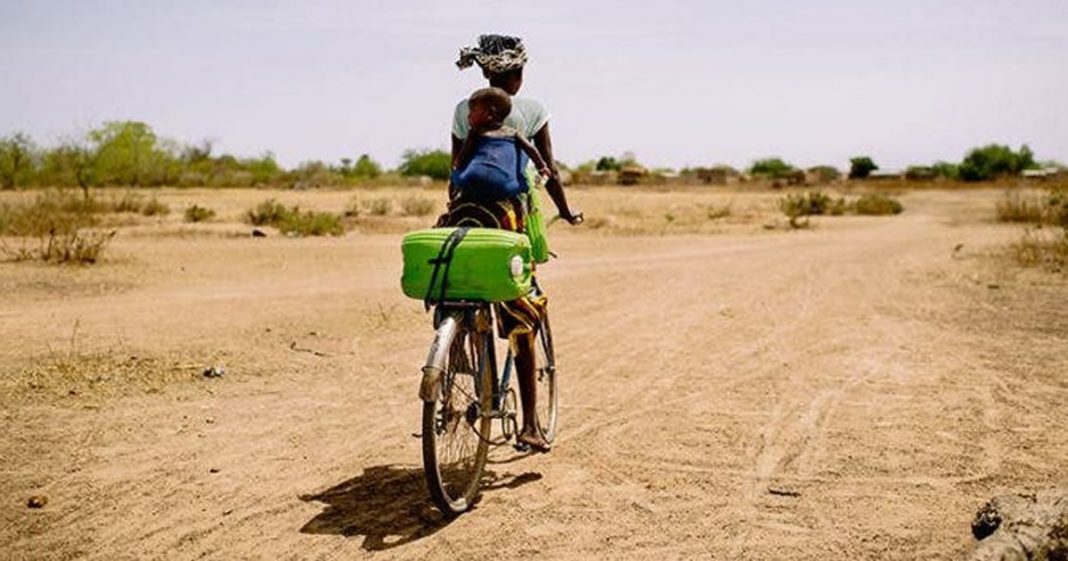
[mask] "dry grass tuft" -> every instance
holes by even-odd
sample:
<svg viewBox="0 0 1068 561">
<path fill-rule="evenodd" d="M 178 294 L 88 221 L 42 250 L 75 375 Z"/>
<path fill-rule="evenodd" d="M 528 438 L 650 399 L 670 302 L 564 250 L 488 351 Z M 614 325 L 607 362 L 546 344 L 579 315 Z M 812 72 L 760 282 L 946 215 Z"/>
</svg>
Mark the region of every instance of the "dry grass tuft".
<svg viewBox="0 0 1068 561">
<path fill-rule="evenodd" d="M 810 226 L 808 217 L 812 216 L 825 215 L 837 216 L 849 213 L 861 215 L 895 215 L 901 213 L 904 209 L 903 205 L 897 200 L 885 194 L 869 194 L 863 195 L 849 202 L 845 197 L 834 198 L 820 191 L 813 191 L 797 194 L 790 194 L 780 199 L 779 208 L 789 219 L 789 223 L 792 228 L 806 228 Z"/>
<path fill-rule="evenodd" d="M 62 192 L 54 191 L 38 194 L 31 203 L 0 205 L 0 236 L 13 240 L 3 242 L 0 246 L 0 255 L 11 261 L 38 261 L 61 264 L 92 264 L 99 261 L 108 245 L 115 235 L 115 231 L 105 232 L 92 229 L 99 223 L 97 214 L 106 210 L 107 206 L 98 204 L 92 199 L 85 199 Z"/>
<path fill-rule="evenodd" d="M 1002 202 L 998 203 L 997 212 L 999 221 L 1032 223 L 1037 227 L 1026 229 L 1021 240 L 1012 245 L 1012 249 L 1017 261 L 1023 266 L 1039 266 L 1055 272 L 1068 271 L 1068 186 L 1052 186 L 1044 195 L 1027 198 L 1014 194 L 1008 194 Z"/>
<path fill-rule="evenodd" d="M 707 207 L 706 215 L 709 220 L 717 220 L 731 216 L 731 208 L 730 203 L 726 205 L 720 206 L 711 205 Z"/>
<path fill-rule="evenodd" d="M 310 211 L 301 211 L 298 206 L 287 207 L 272 198 L 261 203 L 246 213 L 246 220 L 253 225 L 261 226 L 265 225 L 275 227 L 284 234 L 302 236 L 322 236 L 326 235 L 337 236 L 344 234 L 346 228 L 341 215 L 326 212 Z"/>
<path fill-rule="evenodd" d="M 432 213 L 437 206 L 434 201 L 417 195 L 412 195 L 401 200 L 401 210 L 403 216 L 414 216 L 419 217 L 426 216 Z"/>
<path fill-rule="evenodd" d="M 366 208 L 369 214 L 373 216 L 385 216 L 390 214 L 392 210 L 392 199 L 381 197 L 370 200 L 367 204 Z"/>
<path fill-rule="evenodd" d="M 170 214 L 170 207 L 160 201 L 155 197 L 153 197 L 141 206 L 140 213 L 145 216 L 164 216 Z"/>
<path fill-rule="evenodd" d="M 216 216 L 216 212 L 212 209 L 194 204 L 187 208 L 184 213 L 184 218 L 186 222 L 197 223 L 209 220 Z"/>
<path fill-rule="evenodd" d="M 867 194 L 860 197 L 851 203 L 850 207 L 852 211 L 859 215 L 893 215 L 900 214 L 904 209 L 903 205 L 897 200 L 884 194 Z"/>
<path fill-rule="evenodd" d="M 1041 267 L 1052 272 L 1063 272 L 1068 271 L 1068 233 L 1062 232 L 1044 232 L 1033 229 L 1028 229 L 1020 240 L 1012 245 L 1011 248 L 1018 263 L 1024 266 L 1033 267 Z"/>
<path fill-rule="evenodd" d="M 1016 192 L 1006 192 L 1004 199 L 996 204 L 996 217 L 999 222 L 1020 223 L 1042 223 L 1045 212 L 1044 197 L 1036 194 L 1027 195 Z"/>
</svg>

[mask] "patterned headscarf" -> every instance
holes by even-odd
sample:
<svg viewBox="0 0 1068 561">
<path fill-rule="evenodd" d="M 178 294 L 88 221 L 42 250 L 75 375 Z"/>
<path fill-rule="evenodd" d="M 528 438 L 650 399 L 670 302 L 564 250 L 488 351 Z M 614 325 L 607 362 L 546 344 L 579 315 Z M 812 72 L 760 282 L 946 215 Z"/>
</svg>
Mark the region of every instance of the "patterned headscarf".
<svg viewBox="0 0 1068 561">
<path fill-rule="evenodd" d="M 505 72 L 523 67 L 527 61 L 527 54 L 521 39 L 516 37 L 491 34 L 479 36 L 478 47 L 465 47 L 460 50 L 459 59 L 455 64 L 461 69 L 465 69 L 476 63 L 482 68 L 494 74 Z"/>
</svg>

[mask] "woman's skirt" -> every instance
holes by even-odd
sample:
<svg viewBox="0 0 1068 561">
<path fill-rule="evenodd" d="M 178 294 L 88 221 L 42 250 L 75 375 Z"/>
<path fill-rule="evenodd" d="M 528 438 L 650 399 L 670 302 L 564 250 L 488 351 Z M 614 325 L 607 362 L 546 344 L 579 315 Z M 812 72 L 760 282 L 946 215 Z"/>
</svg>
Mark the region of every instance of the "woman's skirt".
<svg viewBox="0 0 1068 561">
<path fill-rule="evenodd" d="M 446 214 L 442 215 L 437 224 L 440 227 L 474 227 L 495 228 L 518 232 L 525 232 L 523 203 L 517 196 L 504 200 L 489 202 L 475 202 L 459 200 L 452 201 Z M 535 332 L 546 309 L 548 299 L 542 294 L 501 303 L 495 305 L 499 336 L 513 341 L 516 336 Z"/>
</svg>

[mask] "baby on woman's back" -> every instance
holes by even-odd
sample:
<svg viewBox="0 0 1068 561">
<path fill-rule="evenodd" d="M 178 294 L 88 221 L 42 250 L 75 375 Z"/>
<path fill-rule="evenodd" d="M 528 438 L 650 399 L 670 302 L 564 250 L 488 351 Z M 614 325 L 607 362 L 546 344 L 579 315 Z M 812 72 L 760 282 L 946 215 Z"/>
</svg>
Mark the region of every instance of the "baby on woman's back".
<svg viewBox="0 0 1068 561">
<path fill-rule="evenodd" d="M 503 90 L 494 86 L 478 90 L 471 95 L 468 101 L 468 119 L 469 131 L 453 162 L 451 182 L 454 196 L 467 200 L 478 201 L 490 201 L 503 200 L 526 191 L 529 187 L 524 172 L 529 158 L 542 175 L 548 176 L 550 172 L 546 163 L 534 145 L 519 132 L 503 124 L 512 109 L 511 97 Z"/>
</svg>

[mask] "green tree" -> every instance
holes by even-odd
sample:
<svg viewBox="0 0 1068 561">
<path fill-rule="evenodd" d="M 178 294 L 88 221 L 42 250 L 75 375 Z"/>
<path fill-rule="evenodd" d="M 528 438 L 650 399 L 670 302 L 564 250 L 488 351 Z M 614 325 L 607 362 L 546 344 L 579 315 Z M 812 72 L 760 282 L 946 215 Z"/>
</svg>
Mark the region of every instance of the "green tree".
<svg viewBox="0 0 1068 561">
<path fill-rule="evenodd" d="M 620 171 L 622 164 L 615 157 L 607 156 L 603 156 L 597 160 L 595 167 L 596 171 Z"/>
<path fill-rule="evenodd" d="M 1018 152 L 1014 152 L 1009 146 L 994 144 L 990 144 L 985 146 L 974 148 L 966 155 L 959 168 L 960 178 L 965 181 L 982 181 L 994 179 L 1007 175 L 1018 175 L 1021 171 L 1036 167 L 1033 153 L 1027 145 L 1023 145 Z"/>
<path fill-rule="evenodd" d="M 20 185 L 25 184 L 33 173 L 34 167 L 35 145 L 29 136 L 20 131 L 0 139 L 0 188 L 10 190 L 16 189 Z"/>
<path fill-rule="evenodd" d="M 157 149 L 157 136 L 146 123 L 134 121 L 116 121 L 105 123 L 101 128 L 90 131 L 88 137 L 95 146 L 96 152 L 96 169 L 101 183 L 107 184 L 141 186 L 158 170 L 163 159 L 163 152 Z"/>
<path fill-rule="evenodd" d="M 959 165 L 953 163 L 942 161 L 938 161 L 930 166 L 931 172 L 937 177 L 941 177 L 950 180 L 955 180 L 959 179 Z"/>
<path fill-rule="evenodd" d="M 239 166 L 252 175 L 252 185 L 256 186 L 261 185 L 270 185 L 278 182 L 284 171 L 278 164 L 273 153 L 268 151 L 258 158 L 252 158 L 244 159 L 239 162 Z"/>
<path fill-rule="evenodd" d="M 756 160 L 751 166 L 748 172 L 754 175 L 760 175 L 775 179 L 784 178 L 790 175 L 796 168 L 778 157 L 772 157 L 758 160 Z"/>
<path fill-rule="evenodd" d="M 410 149 L 403 152 L 401 165 L 398 169 L 403 176 L 427 176 L 439 180 L 448 180 L 451 175 L 451 155 L 443 150 L 418 150 Z"/>
<path fill-rule="evenodd" d="M 379 177 L 382 172 L 381 166 L 367 154 L 362 154 L 357 160 L 351 171 L 352 176 L 359 178 L 372 179 Z"/>
<path fill-rule="evenodd" d="M 858 156 L 850 159 L 850 164 L 849 179 L 863 179 L 869 177 L 872 172 L 879 169 L 879 168 L 871 158 L 867 156 Z"/>
</svg>

